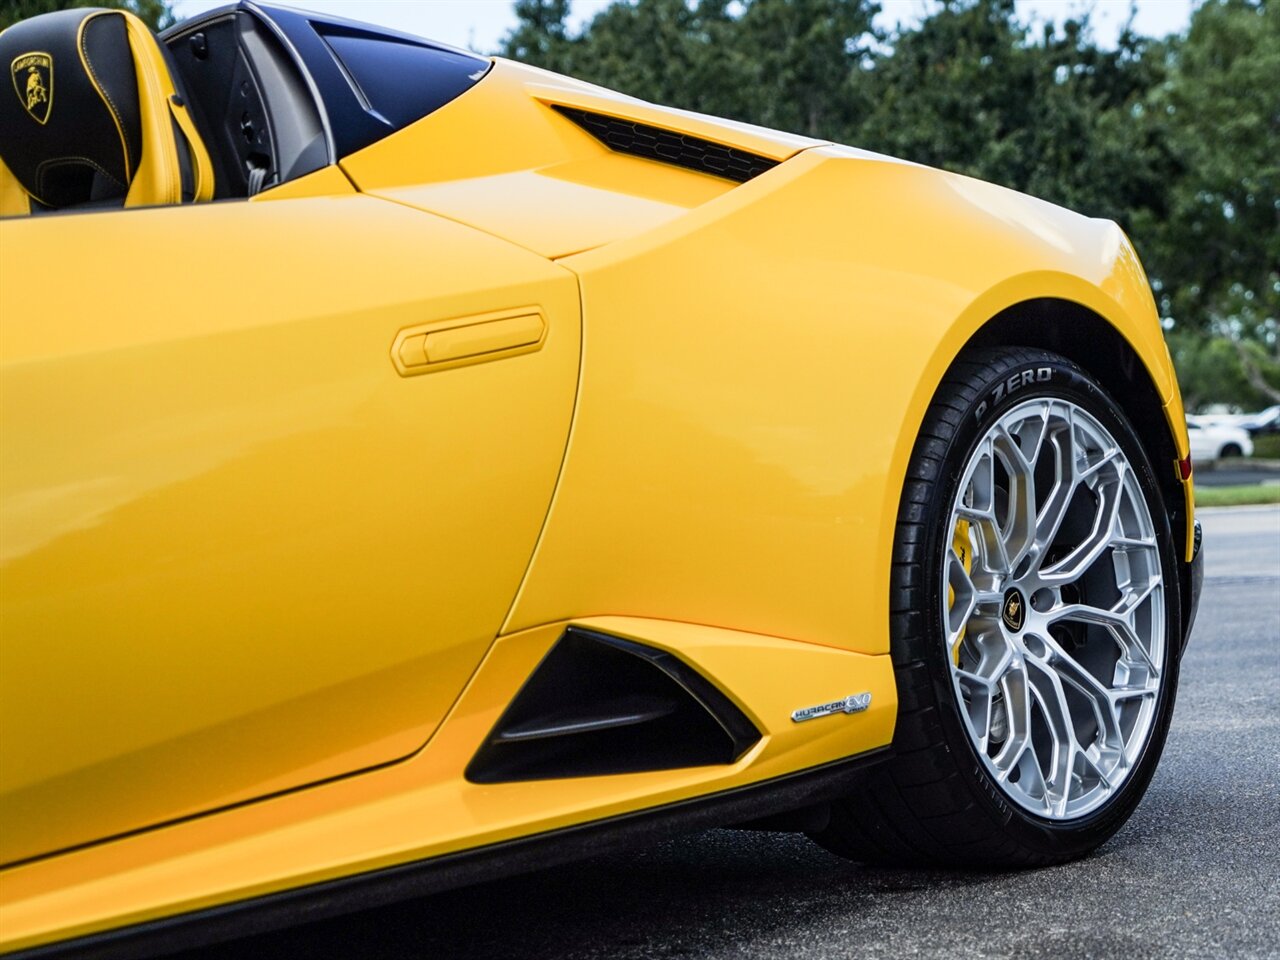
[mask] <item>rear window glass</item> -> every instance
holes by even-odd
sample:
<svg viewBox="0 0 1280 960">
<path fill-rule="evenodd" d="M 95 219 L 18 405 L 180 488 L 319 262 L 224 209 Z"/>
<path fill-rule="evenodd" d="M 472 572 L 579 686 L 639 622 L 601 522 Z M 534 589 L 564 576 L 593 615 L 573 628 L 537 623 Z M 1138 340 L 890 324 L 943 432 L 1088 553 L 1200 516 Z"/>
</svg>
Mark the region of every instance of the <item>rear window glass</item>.
<svg viewBox="0 0 1280 960">
<path fill-rule="evenodd" d="M 316 23 L 315 28 L 325 42 L 365 108 L 392 126 L 400 128 L 425 116 L 469 89 L 489 67 L 488 60 L 449 48 L 370 33 L 335 25 Z"/>
</svg>

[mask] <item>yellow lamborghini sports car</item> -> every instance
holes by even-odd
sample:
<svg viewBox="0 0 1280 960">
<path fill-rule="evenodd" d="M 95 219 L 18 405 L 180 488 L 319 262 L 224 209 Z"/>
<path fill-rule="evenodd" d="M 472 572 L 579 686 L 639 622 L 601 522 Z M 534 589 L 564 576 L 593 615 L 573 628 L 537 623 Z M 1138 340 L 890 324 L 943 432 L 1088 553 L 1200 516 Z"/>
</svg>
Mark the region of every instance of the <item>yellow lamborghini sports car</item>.
<svg viewBox="0 0 1280 960">
<path fill-rule="evenodd" d="M 338 19 L 244 1 L 153 35 L 129 13 L 79 8 L 24 20 L 0 40 L 0 496 L 0 953 L 128 958 L 298 922 L 702 826 L 752 824 L 804 830 L 829 849 L 865 861 L 1020 867 L 1077 858 L 1112 836 L 1138 804 L 1162 751 L 1201 576 L 1184 413 L 1144 271 L 1121 229 L 995 186 L 864 151 L 653 105 L 537 69 Z"/>
</svg>

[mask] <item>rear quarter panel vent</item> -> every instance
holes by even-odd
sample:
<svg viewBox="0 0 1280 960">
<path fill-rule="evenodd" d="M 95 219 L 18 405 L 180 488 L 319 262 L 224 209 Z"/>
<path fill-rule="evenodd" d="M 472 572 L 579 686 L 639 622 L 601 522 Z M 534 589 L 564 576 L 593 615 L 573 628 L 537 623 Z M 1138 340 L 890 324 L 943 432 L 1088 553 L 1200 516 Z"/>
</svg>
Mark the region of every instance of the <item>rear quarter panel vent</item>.
<svg viewBox="0 0 1280 960">
<path fill-rule="evenodd" d="M 563 105 L 555 104 L 552 108 L 579 126 L 614 151 L 678 166 L 741 183 L 745 182 L 773 168 L 779 162 L 770 158 L 694 136 L 635 121 Z"/>
</svg>

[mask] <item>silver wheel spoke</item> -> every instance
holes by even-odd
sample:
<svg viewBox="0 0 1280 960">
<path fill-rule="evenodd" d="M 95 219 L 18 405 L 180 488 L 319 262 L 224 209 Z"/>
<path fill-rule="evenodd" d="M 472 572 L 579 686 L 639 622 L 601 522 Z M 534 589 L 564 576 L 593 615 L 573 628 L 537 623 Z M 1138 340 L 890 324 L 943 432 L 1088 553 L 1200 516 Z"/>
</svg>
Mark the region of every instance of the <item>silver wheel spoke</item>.
<svg viewBox="0 0 1280 960">
<path fill-rule="evenodd" d="M 991 759 L 1005 779 L 1024 756 L 1031 744 L 1031 695 L 1023 663 L 1019 662 L 1006 672 L 1000 682 L 1008 719 L 1009 734 L 999 752 Z"/>
<path fill-rule="evenodd" d="M 1072 686 L 1087 699 L 1093 711 L 1099 737 L 1095 743 L 1100 751 L 1121 749 L 1123 745 L 1117 701 L 1112 696 L 1111 689 L 1106 686 L 1061 647 L 1049 634 L 1039 638 L 1052 653 L 1050 664 L 1061 679 Z M 1088 745 L 1077 744 L 1083 752 Z"/>
<path fill-rule="evenodd" d="M 963 686 L 967 695 L 965 699 L 971 733 L 978 740 L 981 750 L 986 751 L 990 741 L 993 719 L 993 708 L 1001 679 L 1006 673 L 1012 660 L 1012 650 L 1006 646 L 1001 653 L 985 655 L 974 670 L 956 669 L 956 677 Z"/>
<path fill-rule="evenodd" d="M 996 511 L 996 459 L 992 443 L 988 440 L 977 453 L 975 467 L 967 501 L 957 506 L 957 516 L 969 521 L 977 532 L 977 549 L 975 559 L 982 570 L 988 574 L 1005 576 L 1013 572 Z"/>
<path fill-rule="evenodd" d="M 1117 478 L 1108 482 L 1099 482 L 1096 489 L 1099 500 L 1091 531 L 1082 542 L 1065 557 L 1040 571 L 1040 579 L 1046 583 L 1063 583 L 1075 581 L 1092 566 L 1117 537 L 1117 517 L 1123 497 L 1122 477 Z"/>
<path fill-rule="evenodd" d="M 1070 621 L 1104 626 L 1129 660 L 1140 660 L 1155 677 L 1159 677 L 1159 669 L 1137 634 L 1132 617 L 1133 605 L 1125 612 L 1094 607 L 1082 604 L 1071 604 L 1053 611 L 1047 618 L 1049 622 Z"/>
<path fill-rule="evenodd" d="M 1048 773 L 1045 777 L 1048 804 L 1051 814 L 1065 817 L 1079 745 L 1074 734 L 1074 723 L 1061 678 L 1050 665 L 1030 657 L 1027 662 L 1030 687 L 1044 717 L 1049 732 L 1050 748 L 1047 758 Z"/>
<path fill-rule="evenodd" d="M 956 695 L 973 746 L 998 786 L 1024 808 L 1051 819 L 1070 819 L 1097 808 L 1125 781 L 1152 730 L 1166 649 L 1163 568 L 1149 506 L 1122 448 L 1089 412 L 1069 400 L 1049 398 L 1028 400 L 1002 415 L 979 441 L 965 466 L 950 518 L 952 539 L 944 557 L 946 646 Z"/>
<path fill-rule="evenodd" d="M 1053 542 L 1066 515 L 1079 480 L 1076 464 L 1076 446 L 1074 436 L 1074 420 L 1068 407 L 1067 423 L 1049 437 L 1055 472 L 1054 483 L 1037 518 L 1036 541 L 1042 548 Z M 1037 559 L 1043 561 L 1043 553 Z"/>
<path fill-rule="evenodd" d="M 993 447 L 1005 465 L 1009 479 L 1008 498 L 1008 518 L 1001 536 L 1010 569 L 1016 569 L 1023 559 L 1033 550 L 1036 543 L 1036 520 L 1035 457 L 1027 458 L 1016 439 L 1006 430 L 1000 430 L 993 439 Z"/>
<path fill-rule="evenodd" d="M 947 652 L 953 663 L 955 660 L 955 648 L 963 634 L 976 604 L 977 592 L 963 563 L 953 548 L 949 548 L 946 577 L 948 586 L 953 593 L 953 598 L 950 608 L 947 612 Z"/>
</svg>

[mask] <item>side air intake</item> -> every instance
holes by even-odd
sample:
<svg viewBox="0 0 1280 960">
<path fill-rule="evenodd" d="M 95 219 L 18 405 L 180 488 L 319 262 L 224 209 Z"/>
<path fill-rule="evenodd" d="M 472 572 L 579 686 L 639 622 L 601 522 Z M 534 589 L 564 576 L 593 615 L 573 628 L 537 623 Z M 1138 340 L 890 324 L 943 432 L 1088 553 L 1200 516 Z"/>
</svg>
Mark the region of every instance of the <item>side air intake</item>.
<svg viewBox="0 0 1280 960">
<path fill-rule="evenodd" d="M 761 738 L 760 731 L 718 688 L 674 655 L 642 644 L 602 634 L 571 628 L 555 644 L 512 701 L 465 772 L 468 781 L 486 783 L 592 776 L 733 763 Z"/>
<path fill-rule="evenodd" d="M 762 174 L 777 165 L 779 161 L 700 138 L 633 121 L 561 105 L 553 105 L 553 108 L 615 151 L 679 166 L 742 183 Z"/>
</svg>

